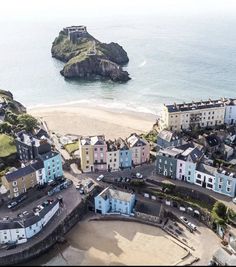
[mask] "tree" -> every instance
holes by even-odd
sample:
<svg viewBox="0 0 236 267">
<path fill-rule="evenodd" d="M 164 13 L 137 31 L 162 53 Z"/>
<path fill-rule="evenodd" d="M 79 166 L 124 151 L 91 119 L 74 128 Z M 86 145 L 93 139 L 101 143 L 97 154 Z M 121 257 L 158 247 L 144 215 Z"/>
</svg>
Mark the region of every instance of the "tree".
<svg viewBox="0 0 236 267">
<path fill-rule="evenodd" d="M 213 209 L 219 217 L 224 219 L 226 216 L 227 211 L 227 207 L 221 202 L 217 201 L 214 205 Z"/>
<path fill-rule="evenodd" d="M 11 131 L 11 126 L 8 122 L 4 122 L 0 124 L 0 133 L 10 133 Z"/>
<path fill-rule="evenodd" d="M 32 132 L 34 128 L 38 125 L 37 119 L 36 119 L 32 116 L 28 114 L 22 114 L 17 117 L 19 124 L 22 124 L 23 125 L 25 130 L 29 132 Z"/>
</svg>

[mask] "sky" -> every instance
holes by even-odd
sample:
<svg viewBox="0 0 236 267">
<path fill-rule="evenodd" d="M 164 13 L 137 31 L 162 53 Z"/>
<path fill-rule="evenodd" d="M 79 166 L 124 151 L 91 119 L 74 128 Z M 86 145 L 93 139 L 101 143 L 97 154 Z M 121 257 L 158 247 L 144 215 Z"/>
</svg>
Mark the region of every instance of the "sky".
<svg viewBox="0 0 236 267">
<path fill-rule="evenodd" d="M 50 19 L 53 17 L 73 16 L 86 17 L 90 16 L 99 17 L 120 16 L 145 15 L 151 14 L 162 15 L 188 15 L 192 16 L 197 15 L 209 15 L 211 14 L 221 16 L 233 15 L 236 14 L 236 0 L 115 0 L 59 0 L 1 0 L 0 19 L 5 19 L 26 20 L 31 18 Z"/>
</svg>

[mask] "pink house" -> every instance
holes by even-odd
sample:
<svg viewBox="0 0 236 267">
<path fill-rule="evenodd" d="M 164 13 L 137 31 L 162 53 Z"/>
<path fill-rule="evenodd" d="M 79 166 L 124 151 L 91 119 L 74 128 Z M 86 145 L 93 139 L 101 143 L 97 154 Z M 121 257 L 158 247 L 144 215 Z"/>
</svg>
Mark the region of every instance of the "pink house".
<svg viewBox="0 0 236 267">
<path fill-rule="evenodd" d="M 99 171 L 103 170 L 106 171 L 107 167 L 107 158 L 106 160 L 107 145 L 105 141 L 105 136 L 103 135 L 99 135 L 97 136 L 91 137 L 91 145 L 93 145 L 94 149 L 94 169 L 95 171 Z"/>
<path fill-rule="evenodd" d="M 132 157 L 132 164 L 135 165 L 139 165 L 149 161 L 150 157 L 150 147 L 148 142 L 143 138 L 134 133 L 135 134 L 131 134 L 130 137 L 127 138 L 127 142 L 131 151 Z"/>
</svg>

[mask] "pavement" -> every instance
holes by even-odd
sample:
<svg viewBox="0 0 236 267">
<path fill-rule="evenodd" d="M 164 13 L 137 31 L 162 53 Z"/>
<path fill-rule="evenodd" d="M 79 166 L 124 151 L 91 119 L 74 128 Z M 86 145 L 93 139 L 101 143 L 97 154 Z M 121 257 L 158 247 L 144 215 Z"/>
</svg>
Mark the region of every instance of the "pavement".
<svg viewBox="0 0 236 267">
<path fill-rule="evenodd" d="M 148 178 L 152 180 L 161 182 L 175 184 L 173 185 L 185 187 L 187 188 L 201 192 L 207 195 L 209 195 L 219 201 L 223 202 L 227 207 L 232 208 L 236 213 L 236 203 L 235 205 L 232 201 L 232 198 L 225 195 L 220 194 L 213 191 L 194 184 L 192 184 L 185 182 L 177 180 L 175 180 L 164 177 L 157 175 L 153 174 Z"/>
</svg>

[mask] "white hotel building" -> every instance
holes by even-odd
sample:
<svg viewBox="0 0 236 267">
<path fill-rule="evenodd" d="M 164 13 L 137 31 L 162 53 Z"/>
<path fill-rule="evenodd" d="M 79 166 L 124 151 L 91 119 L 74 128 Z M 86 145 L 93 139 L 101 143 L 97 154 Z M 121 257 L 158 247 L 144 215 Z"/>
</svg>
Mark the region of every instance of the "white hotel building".
<svg viewBox="0 0 236 267">
<path fill-rule="evenodd" d="M 188 103 L 168 105 L 164 105 L 161 116 L 160 123 L 160 129 L 168 129 L 174 131 L 179 131 L 190 128 L 196 126 L 200 127 L 204 127 L 208 126 L 213 127 L 217 125 L 221 125 L 225 123 L 230 124 L 236 123 L 236 100 L 232 99 L 228 99 L 222 98 L 223 99 L 203 101 Z"/>
</svg>

